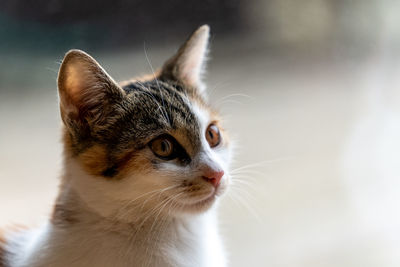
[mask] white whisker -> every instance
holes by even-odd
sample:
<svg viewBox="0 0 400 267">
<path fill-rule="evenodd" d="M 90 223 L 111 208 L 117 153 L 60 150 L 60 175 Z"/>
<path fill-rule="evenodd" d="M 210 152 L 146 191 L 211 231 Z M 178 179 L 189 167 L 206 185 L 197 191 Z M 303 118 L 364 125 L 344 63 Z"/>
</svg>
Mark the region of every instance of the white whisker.
<svg viewBox="0 0 400 267">
<path fill-rule="evenodd" d="M 169 125 L 171 125 L 170 118 L 169 118 L 167 113 L 165 109 L 165 104 L 163 94 L 163 92 L 159 84 L 159 82 L 155 74 L 154 68 L 153 67 L 151 63 L 147 53 L 146 48 L 145 41 L 144 43 L 144 51 L 146 59 L 151 69 L 152 73 L 157 85 L 158 89 L 159 89 L 162 101 L 162 105 L 164 109 L 164 113 L 165 117 L 168 122 Z"/>
<path fill-rule="evenodd" d="M 272 160 L 267 160 L 259 162 L 246 165 L 236 168 L 232 170 L 231 171 L 232 175 L 233 174 L 238 171 L 241 170 L 250 168 L 257 167 L 261 166 L 262 167 L 266 164 L 277 163 L 275 162 L 285 161 L 291 159 L 290 157 L 286 157 L 284 158 L 279 158 Z"/>
</svg>

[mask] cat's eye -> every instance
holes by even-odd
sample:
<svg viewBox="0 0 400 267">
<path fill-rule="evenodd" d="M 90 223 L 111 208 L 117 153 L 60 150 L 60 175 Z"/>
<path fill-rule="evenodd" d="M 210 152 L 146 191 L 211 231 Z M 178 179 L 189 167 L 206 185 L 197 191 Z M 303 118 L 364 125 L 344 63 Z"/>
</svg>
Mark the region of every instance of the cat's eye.
<svg viewBox="0 0 400 267">
<path fill-rule="evenodd" d="M 163 136 L 156 139 L 151 142 L 150 146 L 152 150 L 157 156 L 161 158 L 168 159 L 172 157 L 174 152 L 174 143 L 172 139 L 167 136 Z"/>
<path fill-rule="evenodd" d="M 177 159 L 183 164 L 187 164 L 191 162 L 191 160 L 189 156 L 183 147 L 177 142 L 175 138 L 168 134 L 164 134 L 152 140 L 149 144 L 150 148 L 156 156 L 164 160 L 170 160 Z"/>
<path fill-rule="evenodd" d="M 209 144 L 212 148 L 217 146 L 219 145 L 221 141 L 221 137 L 219 129 L 215 124 L 210 124 L 207 129 L 206 132 L 206 139 Z"/>
</svg>

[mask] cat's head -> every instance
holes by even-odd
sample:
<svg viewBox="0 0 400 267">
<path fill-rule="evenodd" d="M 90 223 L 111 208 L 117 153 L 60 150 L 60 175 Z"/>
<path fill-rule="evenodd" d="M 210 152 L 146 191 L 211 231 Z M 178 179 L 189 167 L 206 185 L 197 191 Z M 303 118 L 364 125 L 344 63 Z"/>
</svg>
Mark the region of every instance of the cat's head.
<svg viewBox="0 0 400 267">
<path fill-rule="evenodd" d="M 139 208 L 144 210 L 153 209 L 161 212 L 166 211 L 170 214 L 195 213 L 207 210 L 226 189 L 229 182 L 228 170 L 230 158 L 229 140 L 217 112 L 207 103 L 205 87 L 200 80 L 206 57 L 209 35 L 209 26 L 202 26 L 191 36 L 171 59 L 167 61 L 159 71 L 148 79 L 139 79 L 117 84 L 95 60 L 84 52 L 76 50 L 68 51 L 62 63 L 58 78 L 61 116 L 65 126 L 64 140 L 67 184 L 73 188 L 87 205 L 103 215 L 129 219 Z"/>
</svg>

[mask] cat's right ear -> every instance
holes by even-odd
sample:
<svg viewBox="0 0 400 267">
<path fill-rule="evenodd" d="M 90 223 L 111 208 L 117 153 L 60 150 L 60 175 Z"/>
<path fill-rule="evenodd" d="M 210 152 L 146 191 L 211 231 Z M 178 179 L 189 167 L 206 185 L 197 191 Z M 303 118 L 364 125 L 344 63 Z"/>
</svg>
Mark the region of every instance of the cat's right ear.
<svg viewBox="0 0 400 267">
<path fill-rule="evenodd" d="M 180 82 L 187 86 L 197 89 L 201 94 L 204 94 L 205 87 L 202 81 L 202 75 L 204 72 L 207 58 L 210 30 L 208 25 L 203 25 L 197 29 L 179 49 L 176 54 L 165 63 L 162 69 L 160 77 L 165 79 Z"/>
<path fill-rule="evenodd" d="M 104 123 L 108 113 L 112 111 L 114 104 L 121 100 L 124 96 L 124 91 L 118 85 L 94 59 L 83 51 L 77 50 L 71 50 L 65 56 L 62 62 L 58 76 L 58 87 L 60 102 L 60 106 L 61 116 L 64 123 L 69 129 L 78 134 L 82 134 L 87 131 L 95 125 Z"/>
</svg>

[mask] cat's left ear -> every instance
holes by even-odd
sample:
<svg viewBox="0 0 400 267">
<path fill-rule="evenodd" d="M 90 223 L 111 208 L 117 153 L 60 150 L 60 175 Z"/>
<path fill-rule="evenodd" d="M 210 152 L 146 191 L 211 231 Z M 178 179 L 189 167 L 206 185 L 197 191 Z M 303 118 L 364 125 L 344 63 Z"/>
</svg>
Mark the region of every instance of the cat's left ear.
<svg viewBox="0 0 400 267">
<path fill-rule="evenodd" d="M 161 73 L 161 78 L 180 82 L 187 86 L 198 89 L 202 95 L 204 93 L 205 87 L 202 81 L 202 75 L 205 70 L 205 65 L 207 57 L 207 53 L 209 40 L 209 25 L 203 25 L 194 32 L 187 41 L 183 44 L 175 55 L 164 64 Z"/>
<path fill-rule="evenodd" d="M 60 108 L 62 120 L 69 130 L 80 135 L 87 135 L 93 127 L 105 124 L 107 118 L 111 116 L 115 110 L 117 105 L 124 99 L 124 92 L 119 86 L 93 58 L 84 52 L 79 50 L 71 50 L 65 56 L 61 65 L 58 77 L 58 84 L 60 103 Z"/>
</svg>

